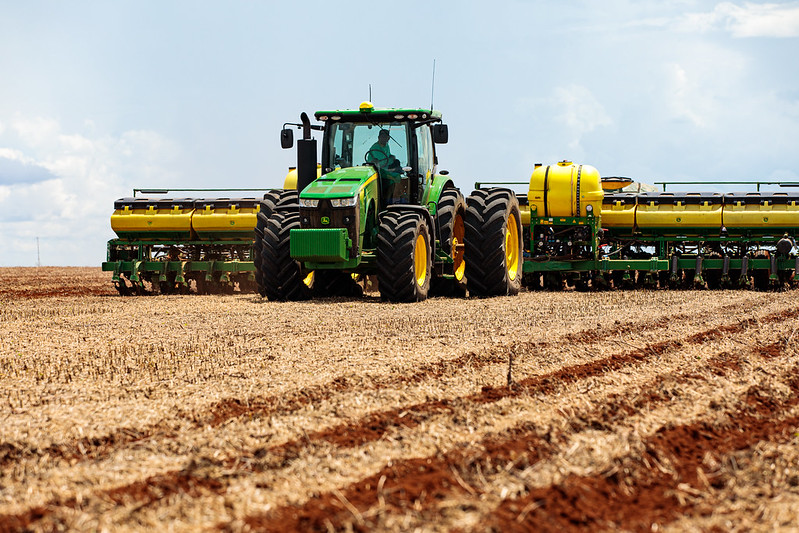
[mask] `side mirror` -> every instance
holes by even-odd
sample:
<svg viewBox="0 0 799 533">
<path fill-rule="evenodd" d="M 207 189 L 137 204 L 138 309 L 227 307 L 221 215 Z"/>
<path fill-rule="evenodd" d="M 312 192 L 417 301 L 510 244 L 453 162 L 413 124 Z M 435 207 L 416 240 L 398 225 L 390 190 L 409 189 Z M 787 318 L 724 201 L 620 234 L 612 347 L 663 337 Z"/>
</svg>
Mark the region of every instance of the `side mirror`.
<svg viewBox="0 0 799 533">
<path fill-rule="evenodd" d="M 434 144 L 446 144 L 448 141 L 448 129 L 447 125 L 443 124 L 436 124 L 432 126 L 432 136 Z"/>
<path fill-rule="evenodd" d="M 287 149 L 292 148 L 294 142 L 293 135 L 293 131 L 290 129 L 283 128 L 280 135 L 281 146 L 283 149 Z"/>
</svg>

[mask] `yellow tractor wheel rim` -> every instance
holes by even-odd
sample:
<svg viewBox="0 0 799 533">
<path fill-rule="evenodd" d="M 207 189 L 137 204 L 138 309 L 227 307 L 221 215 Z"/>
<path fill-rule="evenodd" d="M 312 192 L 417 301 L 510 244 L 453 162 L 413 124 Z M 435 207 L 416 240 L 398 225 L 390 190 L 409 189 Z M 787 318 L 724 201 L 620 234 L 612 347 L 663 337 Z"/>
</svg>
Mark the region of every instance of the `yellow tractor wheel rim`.
<svg viewBox="0 0 799 533">
<path fill-rule="evenodd" d="M 519 235 L 516 217 L 512 215 L 508 218 L 505 240 L 506 265 L 508 277 L 511 281 L 515 280 L 518 274 L 519 244 Z"/>
<path fill-rule="evenodd" d="M 423 287 L 426 280 L 427 274 L 427 262 L 428 258 L 426 242 L 424 235 L 420 234 L 416 238 L 414 250 L 414 263 L 416 282 L 418 286 Z"/>
<path fill-rule="evenodd" d="M 452 246 L 453 268 L 455 277 L 457 281 L 462 281 L 465 273 L 464 248 L 464 236 L 465 230 L 462 216 L 459 213 L 454 220 Z"/>
</svg>

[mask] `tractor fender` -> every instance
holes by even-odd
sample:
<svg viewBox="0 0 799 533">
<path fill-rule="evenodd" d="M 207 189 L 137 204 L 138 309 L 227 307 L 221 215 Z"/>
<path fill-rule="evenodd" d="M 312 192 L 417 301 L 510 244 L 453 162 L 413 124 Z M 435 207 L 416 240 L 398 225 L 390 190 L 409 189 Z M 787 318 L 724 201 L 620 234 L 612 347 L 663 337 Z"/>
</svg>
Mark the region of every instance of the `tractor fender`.
<svg viewBox="0 0 799 533">
<path fill-rule="evenodd" d="M 447 175 L 436 174 L 433 179 L 428 199 L 428 203 L 433 203 L 437 205 L 443 190 L 449 188 L 455 188 L 453 180 Z"/>
<path fill-rule="evenodd" d="M 422 206 L 403 204 L 394 204 L 388 206 L 383 213 L 390 212 L 407 212 L 411 211 L 421 214 L 425 219 L 427 223 L 428 233 L 428 239 L 430 243 L 431 251 L 431 257 L 435 258 L 435 234 L 433 218 L 428 209 Z"/>
</svg>

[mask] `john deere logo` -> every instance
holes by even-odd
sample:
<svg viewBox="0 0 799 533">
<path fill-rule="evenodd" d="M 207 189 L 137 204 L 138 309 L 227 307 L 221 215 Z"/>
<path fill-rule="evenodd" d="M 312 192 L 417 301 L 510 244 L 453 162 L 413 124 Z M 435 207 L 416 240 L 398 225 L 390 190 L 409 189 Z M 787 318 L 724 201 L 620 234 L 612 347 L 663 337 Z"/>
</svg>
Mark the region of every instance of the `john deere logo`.
<svg viewBox="0 0 799 533">
<path fill-rule="evenodd" d="M 321 219 L 321 224 L 325 225 L 329 225 L 330 223 L 330 218 L 326 216 L 323 216 Z"/>
</svg>

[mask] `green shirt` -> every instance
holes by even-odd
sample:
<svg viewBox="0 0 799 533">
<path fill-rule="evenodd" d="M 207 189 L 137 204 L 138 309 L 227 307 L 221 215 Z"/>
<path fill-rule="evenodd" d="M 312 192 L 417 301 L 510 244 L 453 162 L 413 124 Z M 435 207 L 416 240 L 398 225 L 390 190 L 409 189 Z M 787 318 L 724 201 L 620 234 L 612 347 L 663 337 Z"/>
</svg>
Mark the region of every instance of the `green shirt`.
<svg viewBox="0 0 799 533">
<path fill-rule="evenodd" d="M 396 159 L 390 152 L 388 144 L 382 146 L 379 142 L 375 142 L 370 149 L 367 156 L 368 161 L 373 163 L 380 167 L 380 175 L 391 184 L 394 184 L 400 181 L 401 177 L 399 173 L 390 171 L 386 168 Z"/>
<path fill-rule="evenodd" d="M 388 144 L 382 146 L 379 142 L 375 142 L 370 149 L 368 158 L 370 162 L 374 162 L 379 164 L 382 166 L 387 166 L 391 162 L 392 156 Z"/>
</svg>

